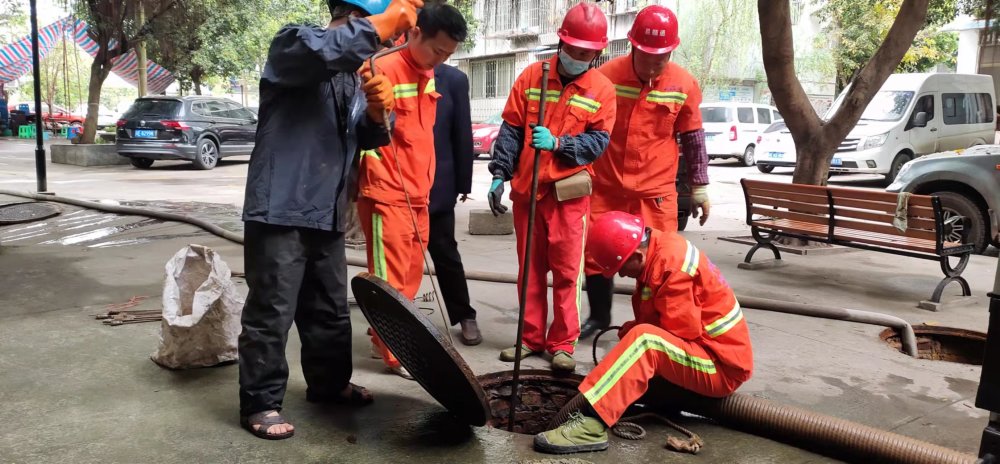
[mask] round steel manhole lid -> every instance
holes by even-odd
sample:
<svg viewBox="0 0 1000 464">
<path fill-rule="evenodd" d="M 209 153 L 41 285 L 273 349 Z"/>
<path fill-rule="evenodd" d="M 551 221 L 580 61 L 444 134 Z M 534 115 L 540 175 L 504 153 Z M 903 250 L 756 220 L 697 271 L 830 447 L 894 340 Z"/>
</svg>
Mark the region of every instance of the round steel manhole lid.
<svg viewBox="0 0 1000 464">
<path fill-rule="evenodd" d="M 486 395 L 476 376 L 450 343 L 430 320 L 425 316 L 405 297 L 383 280 L 366 273 L 362 273 L 352 279 L 352 290 L 358 304 L 366 318 L 388 347 L 421 386 L 442 405 L 454 414 L 475 426 L 485 426 L 490 416 Z"/>
<path fill-rule="evenodd" d="M 57 206 L 50 203 L 36 202 L 26 202 L 0 206 L 0 226 L 30 222 L 46 219 L 57 215 L 62 212 Z"/>
</svg>

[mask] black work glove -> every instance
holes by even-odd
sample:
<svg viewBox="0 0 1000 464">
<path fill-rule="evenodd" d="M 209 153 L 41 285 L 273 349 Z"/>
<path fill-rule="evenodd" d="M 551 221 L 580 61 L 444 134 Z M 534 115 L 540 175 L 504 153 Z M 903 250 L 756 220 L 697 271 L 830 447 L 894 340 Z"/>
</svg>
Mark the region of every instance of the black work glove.
<svg viewBox="0 0 1000 464">
<path fill-rule="evenodd" d="M 494 176 L 488 195 L 488 202 L 491 210 L 495 216 L 498 216 L 506 213 L 508 209 L 501 201 L 504 193 L 504 181 L 502 177 L 498 176 Z"/>
</svg>

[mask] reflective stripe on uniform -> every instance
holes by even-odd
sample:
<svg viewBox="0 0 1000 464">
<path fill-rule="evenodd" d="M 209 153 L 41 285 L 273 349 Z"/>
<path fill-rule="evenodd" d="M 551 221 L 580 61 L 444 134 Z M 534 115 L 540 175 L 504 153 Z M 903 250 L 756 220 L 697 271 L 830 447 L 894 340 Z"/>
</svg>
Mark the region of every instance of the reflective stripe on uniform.
<svg viewBox="0 0 1000 464">
<path fill-rule="evenodd" d="M 381 160 L 381 156 L 379 152 L 376 150 L 363 150 L 360 152 L 360 156 L 362 159 L 366 157 L 371 157 L 377 160 Z"/>
<path fill-rule="evenodd" d="M 640 88 L 633 87 L 621 85 L 615 85 L 616 91 L 616 96 L 620 97 L 632 99 L 638 99 L 641 92 Z"/>
<path fill-rule="evenodd" d="M 596 113 L 601 107 L 601 103 L 595 100 L 580 96 L 581 95 L 573 95 L 567 103 L 567 105 L 576 107 L 581 108 L 591 113 Z"/>
<path fill-rule="evenodd" d="M 585 280 L 585 255 L 587 231 L 588 224 L 587 221 L 588 216 L 584 215 L 582 219 L 583 225 L 583 238 L 581 241 L 581 256 L 579 264 L 579 270 L 576 289 L 576 297 L 575 301 L 578 319 L 578 326 L 582 326 L 581 314 L 582 312 L 582 290 Z M 573 344 L 575 346 L 579 338 L 576 339 Z"/>
<path fill-rule="evenodd" d="M 681 268 L 681 271 L 693 277 L 697 271 L 700 259 L 700 252 L 690 241 L 686 241 L 687 249 L 684 262 Z"/>
<path fill-rule="evenodd" d="M 736 303 L 731 311 L 705 327 L 705 329 L 708 335 L 713 338 L 723 335 L 743 320 L 743 314 L 740 306 L 738 302 Z"/>
<path fill-rule="evenodd" d="M 374 264 L 374 272 L 377 277 L 387 281 L 387 269 L 384 246 L 383 235 L 383 216 L 373 212 L 372 217 L 373 224 L 372 233 L 374 244 L 372 252 Z"/>
<path fill-rule="evenodd" d="M 425 87 L 424 91 L 425 95 L 427 93 L 435 92 L 436 90 L 436 84 L 435 79 L 431 78 L 428 82 Z"/>
<path fill-rule="evenodd" d="M 608 370 L 584 395 L 591 404 L 595 404 L 615 386 L 628 370 L 632 368 L 647 351 L 652 350 L 658 351 L 667 355 L 671 361 L 686 367 L 711 375 L 717 374 L 716 368 L 712 360 L 693 356 L 662 338 L 649 333 L 645 333 L 638 337 L 632 344 L 614 363 Z"/>
<path fill-rule="evenodd" d="M 653 103 L 671 103 L 684 104 L 687 98 L 687 94 L 680 92 L 668 92 L 652 90 L 647 94 L 646 101 Z"/>
<path fill-rule="evenodd" d="M 414 97 L 418 95 L 418 83 L 405 83 L 393 86 L 394 96 L 396 99 Z"/>
<path fill-rule="evenodd" d="M 541 94 L 541 88 L 528 88 L 525 92 L 527 99 L 531 101 L 539 101 Z M 546 94 L 546 101 L 548 102 L 557 103 L 560 98 L 560 91 L 553 91 L 549 90 Z"/>
</svg>

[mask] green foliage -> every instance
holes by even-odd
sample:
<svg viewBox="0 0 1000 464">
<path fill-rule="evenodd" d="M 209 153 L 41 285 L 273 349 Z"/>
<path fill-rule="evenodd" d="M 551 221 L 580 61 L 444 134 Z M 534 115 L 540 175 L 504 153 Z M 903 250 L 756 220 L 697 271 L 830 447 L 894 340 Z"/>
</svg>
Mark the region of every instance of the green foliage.
<svg viewBox="0 0 1000 464">
<path fill-rule="evenodd" d="M 29 33 L 28 20 L 28 15 L 23 1 L 19 0 L 0 0 L 0 44 L 7 44 Z"/>
<path fill-rule="evenodd" d="M 73 111 L 79 106 L 86 103 L 87 99 L 88 81 L 92 59 L 71 40 L 67 40 L 64 48 L 64 42 L 60 41 L 53 47 L 49 54 L 40 60 L 41 95 L 43 102 L 58 105 Z M 23 100 L 33 100 L 34 84 L 33 78 L 29 78 L 21 90 Z"/>
<path fill-rule="evenodd" d="M 678 5 L 677 15 L 684 18 L 680 23 L 680 35 L 682 46 L 674 52 L 673 59 L 691 71 L 704 89 L 727 84 L 735 77 L 742 77 L 755 60 L 754 56 L 747 53 L 747 49 L 759 49 L 760 39 L 755 3 L 742 0 L 701 0 L 696 7 L 684 4 Z"/>
<path fill-rule="evenodd" d="M 870 59 L 884 40 L 895 19 L 903 0 L 825 0 L 819 14 L 829 23 L 825 31 L 834 36 L 837 44 L 832 52 L 837 71 L 838 88 L 845 86 Z M 931 0 L 928 9 L 925 28 L 918 33 L 913 45 L 904 57 L 897 72 L 917 72 L 928 71 L 938 64 L 955 65 L 957 51 L 957 39 L 953 33 L 940 32 L 938 28 L 954 18 L 956 2 L 965 0 Z"/>
</svg>

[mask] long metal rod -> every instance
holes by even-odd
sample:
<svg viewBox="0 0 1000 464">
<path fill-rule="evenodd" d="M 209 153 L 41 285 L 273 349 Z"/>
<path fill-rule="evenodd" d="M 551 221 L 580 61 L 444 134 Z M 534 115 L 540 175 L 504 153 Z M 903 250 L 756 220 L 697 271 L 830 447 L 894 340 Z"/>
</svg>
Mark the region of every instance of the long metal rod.
<svg viewBox="0 0 1000 464">
<path fill-rule="evenodd" d="M 519 397 L 519 382 L 522 352 L 523 335 L 526 304 L 527 289 L 530 281 L 529 277 L 537 201 L 538 180 L 541 149 L 536 148 L 534 156 L 529 214 L 525 244 L 524 257 L 522 261 L 521 276 L 521 284 L 519 294 L 519 315 L 518 320 L 511 394 L 508 421 L 508 431 L 513 432 L 515 412 Z M 539 100 L 539 108 L 538 125 L 544 125 L 545 109 L 550 62 L 542 62 L 541 93 Z M 525 131 L 530 129 L 526 126 Z"/>
<path fill-rule="evenodd" d="M 41 103 L 40 55 L 36 0 L 30 0 L 30 13 L 32 56 L 34 87 L 35 120 L 36 132 L 36 143 L 35 156 L 37 187 L 38 192 L 47 192 L 46 158 L 43 137 L 43 111 Z"/>
</svg>

